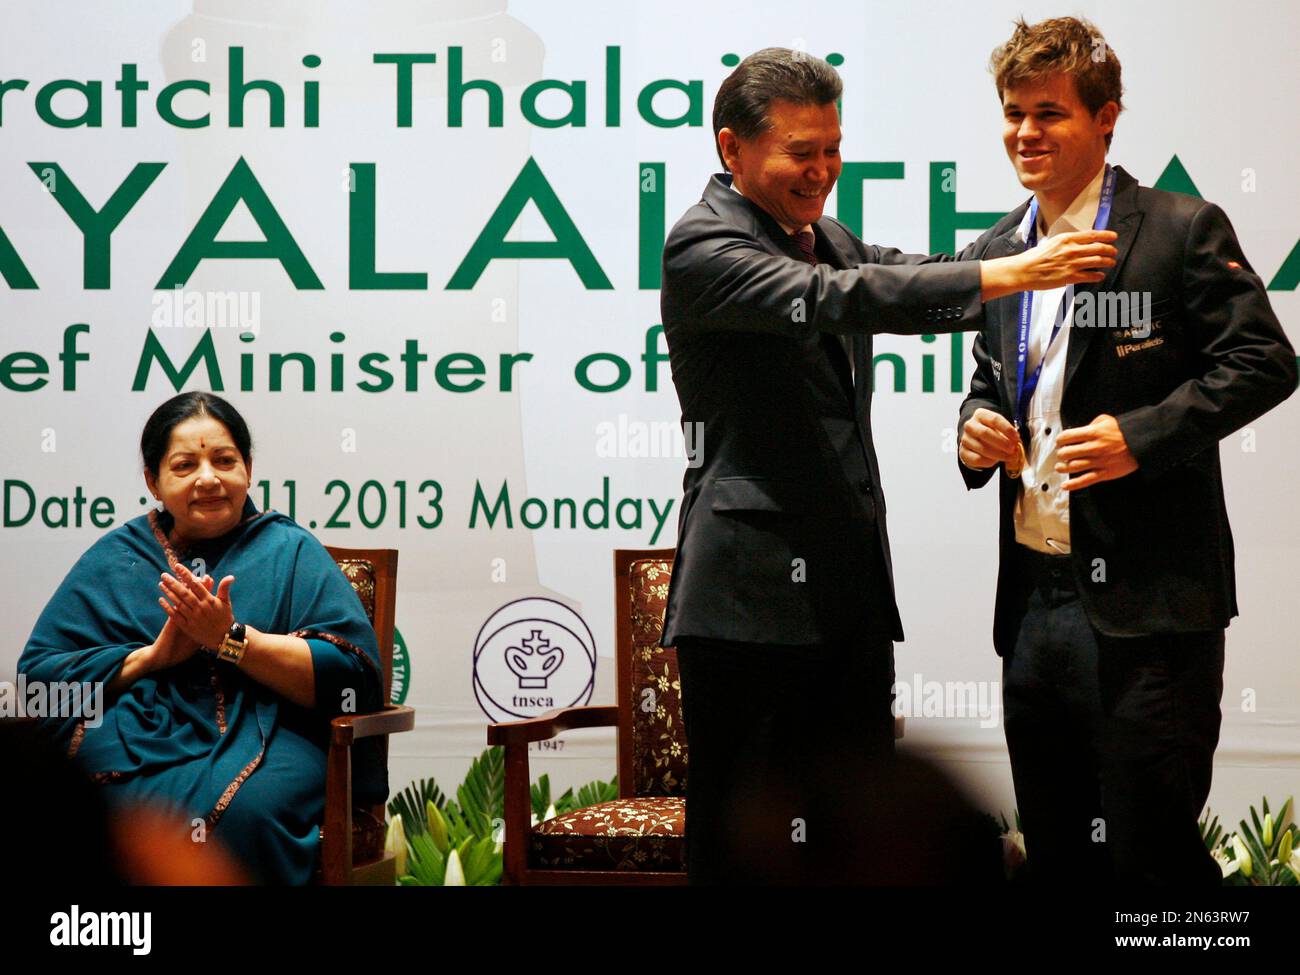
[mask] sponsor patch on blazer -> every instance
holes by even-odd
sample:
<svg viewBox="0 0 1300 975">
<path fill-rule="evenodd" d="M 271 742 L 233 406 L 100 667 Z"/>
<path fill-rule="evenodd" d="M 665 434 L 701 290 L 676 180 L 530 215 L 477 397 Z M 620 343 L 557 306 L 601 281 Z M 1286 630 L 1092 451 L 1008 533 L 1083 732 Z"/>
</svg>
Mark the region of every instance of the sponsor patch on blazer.
<svg viewBox="0 0 1300 975">
<path fill-rule="evenodd" d="M 1164 344 L 1165 340 L 1160 335 L 1136 341 L 1117 344 L 1115 348 L 1117 355 L 1122 358 L 1133 353 L 1147 350 Z"/>
<path fill-rule="evenodd" d="M 1124 327 L 1115 328 L 1110 331 L 1113 341 L 1117 344 L 1123 344 L 1148 339 L 1154 334 L 1163 330 L 1163 323 L 1157 319 L 1149 321 L 1135 321 Z"/>
</svg>

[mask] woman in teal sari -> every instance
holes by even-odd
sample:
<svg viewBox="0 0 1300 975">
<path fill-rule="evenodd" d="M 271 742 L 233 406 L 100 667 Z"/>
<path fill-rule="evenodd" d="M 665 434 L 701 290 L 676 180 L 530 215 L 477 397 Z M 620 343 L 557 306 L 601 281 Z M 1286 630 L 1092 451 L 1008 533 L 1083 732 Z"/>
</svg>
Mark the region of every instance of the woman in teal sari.
<svg viewBox="0 0 1300 975">
<path fill-rule="evenodd" d="M 41 615 L 18 663 L 28 682 L 98 682 L 106 687 L 101 721 L 70 716 L 45 718 L 47 728 L 106 790 L 112 803 L 158 803 L 181 815 L 179 823 L 197 842 L 215 836 L 258 881 L 306 884 L 317 866 L 330 717 L 379 708 L 382 682 L 375 636 L 358 597 L 324 547 L 290 518 L 272 511 L 258 511 L 248 497 L 252 463 L 251 439 L 244 421 L 229 403 L 207 392 L 175 396 L 156 410 L 144 428 L 141 444 L 146 485 L 163 507 L 107 533 L 80 558 Z M 354 764 L 355 801 L 383 801 L 387 796 L 386 770 L 376 754 L 360 753 Z"/>
</svg>

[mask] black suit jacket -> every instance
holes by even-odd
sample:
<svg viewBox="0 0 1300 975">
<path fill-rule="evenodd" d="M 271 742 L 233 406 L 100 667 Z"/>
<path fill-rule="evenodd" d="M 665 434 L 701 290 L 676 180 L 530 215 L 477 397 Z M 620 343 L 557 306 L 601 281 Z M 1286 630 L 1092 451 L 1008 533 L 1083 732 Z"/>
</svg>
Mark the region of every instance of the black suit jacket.
<svg viewBox="0 0 1300 975">
<path fill-rule="evenodd" d="M 1218 206 L 1190 196 L 1147 188 L 1119 168 L 1109 229 L 1117 231 L 1118 262 L 1102 283 L 1076 289 L 1076 317 L 1085 302 L 1095 323 L 1109 293 L 1150 292 L 1150 323 L 1113 313 L 1094 326 L 1069 329 L 1061 417 L 1064 428 L 1086 425 L 1103 412 L 1114 415 L 1139 468 L 1132 475 L 1079 490 L 1070 496 L 1071 563 L 1091 625 L 1106 635 L 1126 636 L 1222 629 L 1236 613 L 1233 546 L 1224 500 L 1217 442 L 1285 400 L 1298 383 L 1295 356 L 1270 306 L 1263 283 L 1248 265 L 1227 217 Z M 980 406 L 1013 418 L 1019 295 L 994 300 L 986 306 L 986 324 L 974 343 L 976 370 L 959 416 L 961 427 Z M 1013 517 L 1019 482 L 1000 475 L 1000 564 L 994 626 L 995 647 L 1001 656 L 1014 647 L 1031 585 L 1018 568 Z M 1024 249 L 1016 231 L 1029 205 L 1026 201 L 972 245 L 981 257 L 995 258 Z M 981 487 L 1002 467 L 974 471 L 958 463 L 968 488 Z"/>
<path fill-rule="evenodd" d="M 664 625 L 664 646 L 685 635 L 746 642 L 803 645 L 848 638 L 903 639 L 892 588 L 883 491 L 870 432 L 872 332 L 922 333 L 967 330 L 982 322 L 979 266 L 950 263 L 952 256 L 920 257 L 864 244 L 841 223 L 825 216 L 815 225 L 817 268 L 804 261 L 795 242 L 770 215 L 730 188 L 730 176 L 718 175 L 706 186 L 703 198 L 674 225 L 664 249 L 661 306 L 673 377 L 685 424 L 699 424 L 698 465 L 686 469 L 675 564 Z M 858 382 L 852 384 L 845 348 L 834 334 L 849 335 Z"/>
</svg>

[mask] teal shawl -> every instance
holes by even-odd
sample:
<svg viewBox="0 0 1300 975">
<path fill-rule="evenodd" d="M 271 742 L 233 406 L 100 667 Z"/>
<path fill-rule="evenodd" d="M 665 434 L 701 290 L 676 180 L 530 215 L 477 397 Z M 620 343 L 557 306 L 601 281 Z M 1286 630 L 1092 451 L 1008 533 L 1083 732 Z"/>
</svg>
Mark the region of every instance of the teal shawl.
<svg viewBox="0 0 1300 975">
<path fill-rule="evenodd" d="M 187 831 L 200 818 L 259 880 L 300 883 L 310 879 L 318 852 L 330 718 L 348 709 L 360 713 L 380 707 L 382 681 L 375 635 L 356 593 L 320 542 L 285 515 L 260 511 L 247 499 L 241 523 L 223 536 L 174 552 L 167 541 L 172 519 L 165 511 L 138 517 L 103 536 L 76 563 L 40 616 L 17 666 L 28 682 L 111 682 L 130 651 L 153 643 L 168 617 L 158 603 L 160 575 L 178 559 L 198 574 L 236 577 L 230 593 L 236 619 L 265 633 L 302 636 L 311 648 L 315 682 L 315 708 L 301 708 L 231 666 L 200 651 L 182 665 L 143 676 L 106 704 L 97 728 L 77 716 L 46 717 L 43 724 L 95 780 L 108 786 L 110 800 L 153 801 L 183 815 Z M 354 761 L 355 801 L 383 801 L 387 795 L 386 769 L 377 749 L 359 748 Z"/>
</svg>

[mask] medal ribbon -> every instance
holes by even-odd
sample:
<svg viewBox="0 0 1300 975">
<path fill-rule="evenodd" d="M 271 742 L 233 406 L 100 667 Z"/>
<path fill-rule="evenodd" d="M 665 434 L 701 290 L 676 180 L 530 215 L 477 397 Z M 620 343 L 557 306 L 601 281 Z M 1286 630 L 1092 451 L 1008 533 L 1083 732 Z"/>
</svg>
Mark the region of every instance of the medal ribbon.
<svg viewBox="0 0 1300 975">
<path fill-rule="evenodd" d="M 1047 353 L 1062 327 L 1067 309 L 1074 300 L 1074 285 L 1068 285 L 1056 315 L 1047 347 L 1031 375 L 1026 379 L 1029 334 L 1032 317 L 1033 291 L 1021 292 L 1017 352 L 1017 396 L 1015 422 L 1018 430 L 1027 431 L 1027 415 L 1029 406 L 1039 381 Z M 1114 196 L 1115 170 L 1106 164 L 1103 178 L 1098 209 L 1093 230 L 1105 230 L 1108 223 Z M 1026 251 L 1036 246 L 1038 234 L 1038 201 L 1036 197 L 1030 204 Z"/>
</svg>

